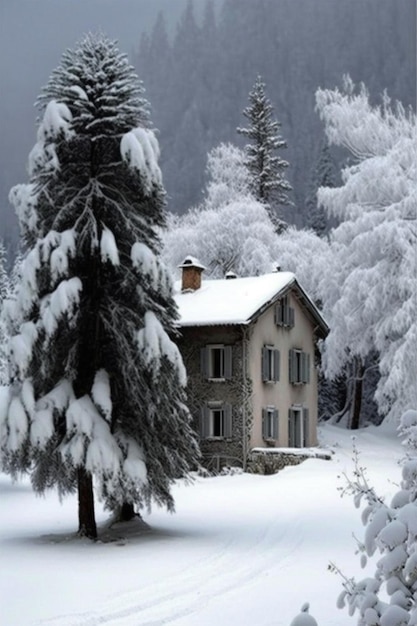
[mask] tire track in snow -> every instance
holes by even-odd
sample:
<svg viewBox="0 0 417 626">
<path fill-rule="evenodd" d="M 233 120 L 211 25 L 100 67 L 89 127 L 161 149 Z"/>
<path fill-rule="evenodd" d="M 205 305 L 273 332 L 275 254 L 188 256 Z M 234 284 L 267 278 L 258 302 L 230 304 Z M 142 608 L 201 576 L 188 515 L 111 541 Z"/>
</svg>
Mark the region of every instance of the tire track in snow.
<svg viewBox="0 0 417 626">
<path fill-rule="evenodd" d="M 238 534 L 238 538 L 233 538 L 216 546 L 216 553 L 206 558 L 201 559 L 171 580 L 165 579 L 159 583 L 148 585 L 139 590 L 118 594 L 114 599 L 107 602 L 100 611 L 62 616 L 38 622 L 36 626 L 101 626 L 105 624 L 112 626 L 160 626 L 173 623 L 182 618 L 200 611 L 207 604 L 249 584 L 272 566 L 283 568 L 302 542 L 298 535 L 296 522 L 282 533 L 277 534 L 276 520 L 269 520 L 266 526 L 255 533 L 246 533 L 243 537 L 243 542 L 248 542 L 247 549 L 242 548 L 242 536 Z"/>
</svg>

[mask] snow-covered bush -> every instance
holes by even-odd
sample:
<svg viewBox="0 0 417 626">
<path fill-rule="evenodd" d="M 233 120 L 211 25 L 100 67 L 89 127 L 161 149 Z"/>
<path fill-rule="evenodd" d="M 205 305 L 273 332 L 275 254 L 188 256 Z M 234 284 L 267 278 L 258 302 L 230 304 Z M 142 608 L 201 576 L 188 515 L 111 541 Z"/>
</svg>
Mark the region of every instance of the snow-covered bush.
<svg viewBox="0 0 417 626">
<path fill-rule="evenodd" d="M 313 616 L 309 614 L 309 603 L 305 603 L 301 608 L 301 613 L 294 618 L 289 626 L 318 626 L 317 622 Z"/>
<path fill-rule="evenodd" d="M 361 563 L 364 567 L 368 558 L 380 553 L 376 563 L 374 575 L 358 582 L 343 575 L 343 590 L 338 599 L 338 606 L 342 608 L 347 605 L 350 614 L 359 613 L 357 626 L 416 626 L 417 622 L 417 410 L 408 410 L 402 415 L 399 430 L 408 449 L 407 456 L 402 463 L 402 475 L 401 488 L 394 496 L 390 504 L 386 503 L 368 483 L 365 470 L 359 465 L 358 454 L 355 448 L 355 470 L 353 478 L 349 478 L 343 492 L 353 496 L 355 505 L 359 507 L 364 500 L 366 505 L 362 513 L 362 520 L 366 527 L 363 543 L 359 543 L 359 549 L 362 553 Z M 341 573 L 335 566 L 331 564 L 331 568 Z"/>
</svg>

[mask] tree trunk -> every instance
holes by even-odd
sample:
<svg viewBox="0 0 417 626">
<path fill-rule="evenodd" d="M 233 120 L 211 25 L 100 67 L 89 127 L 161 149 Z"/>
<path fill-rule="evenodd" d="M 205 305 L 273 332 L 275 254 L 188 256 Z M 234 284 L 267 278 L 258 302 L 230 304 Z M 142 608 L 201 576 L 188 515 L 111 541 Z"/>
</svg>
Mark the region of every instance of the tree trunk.
<svg viewBox="0 0 417 626">
<path fill-rule="evenodd" d="M 97 530 L 95 518 L 93 488 L 92 477 L 90 473 L 86 471 L 83 467 L 78 467 L 78 509 L 79 525 L 78 534 L 95 540 L 97 537 Z"/>
<path fill-rule="evenodd" d="M 354 387 L 353 402 L 352 413 L 350 423 L 350 429 L 358 429 L 360 422 L 360 417 L 362 401 L 363 385 L 364 376 L 365 372 L 365 367 L 361 360 L 357 359 L 355 363 L 354 382 L 353 380 Z"/>
<path fill-rule="evenodd" d="M 136 517 L 140 517 L 139 515 L 135 513 L 134 506 L 132 503 L 124 502 L 121 507 L 120 509 L 119 516 L 119 520 L 122 521 L 129 521 Z"/>
</svg>

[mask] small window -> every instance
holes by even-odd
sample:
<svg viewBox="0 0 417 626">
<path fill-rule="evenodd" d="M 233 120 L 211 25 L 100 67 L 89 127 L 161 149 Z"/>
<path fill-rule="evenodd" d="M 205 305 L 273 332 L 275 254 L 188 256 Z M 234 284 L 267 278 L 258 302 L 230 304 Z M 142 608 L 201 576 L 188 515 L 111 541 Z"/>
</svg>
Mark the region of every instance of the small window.
<svg viewBox="0 0 417 626">
<path fill-rule="evenodd" d="M 201 371 L 204 378 L 211 380 L 229 380 L 232 376 L 232 347 L 221 344 L 214 345 L 209 345 L 201 349 Z"/>
<path fill-rule="evenodd" d="M 289 352 L 289 381 L 293 384 L 305 384 L 310 383 L 310 355 L 298 349 L 291 349 Z"/>
<path fill-rule="evenodd" d="M 262 410 L 262 434 L 264 440 L 278 440 L 278 410 L 274 407 L 267 407 Z"/>
<path fill-rule="evenodd" d="M 279 351 L 272 346 L 264 346 L 262 350 L 262 378 L 263 382 L 275 382 L 279 380 L 280 370 L 280 355 Z"/>
<path fill-rule="evenodd" d="M 285 296 L 278 301 L 275 307 L 275 321 L 276 325 L 281 327 L 290 328 L 294 326 L 295 320 L 295 315 L 294 308 L 289 306 L 289 297 Z"/>
<path fill-rule="evenodd" d="M 209 403 L 202 408 L 201 415 L 200 434 L 202 439 L 213 438 L 231 438 L 232 434 L 232 412 L 230 404 L 218 402 L 220 403 Z"/>
</svg>

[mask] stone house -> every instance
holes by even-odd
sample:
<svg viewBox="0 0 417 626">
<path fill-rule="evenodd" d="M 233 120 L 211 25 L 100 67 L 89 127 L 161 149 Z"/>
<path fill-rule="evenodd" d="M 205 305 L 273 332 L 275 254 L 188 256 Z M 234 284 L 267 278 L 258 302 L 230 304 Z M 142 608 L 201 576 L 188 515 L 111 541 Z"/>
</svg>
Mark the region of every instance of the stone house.
<svg viewBox="0 0 417 626">
<path fill-rule="evenodd" d="M 279 271 L 255 277 L 238 278 L 231 274 L 220 280 L 202 280 L 203 266 L 190 256 L 181 264 L 182 280 L 175 294 L 180 316 L 179 324 L 181 336 L 178 343 L 188 374 L 188 403 L 199 435 L 204 464 L 215 469 L 228 465 L 240 465 L 246 468 L 249 453 L 254 448 L 303 448 L 317 445 L 317 369 L 315 363 L 317 341 L 326 337 L 329 328 L 317 308 L 297 281 L 293 273 Z"/>
</svg>

